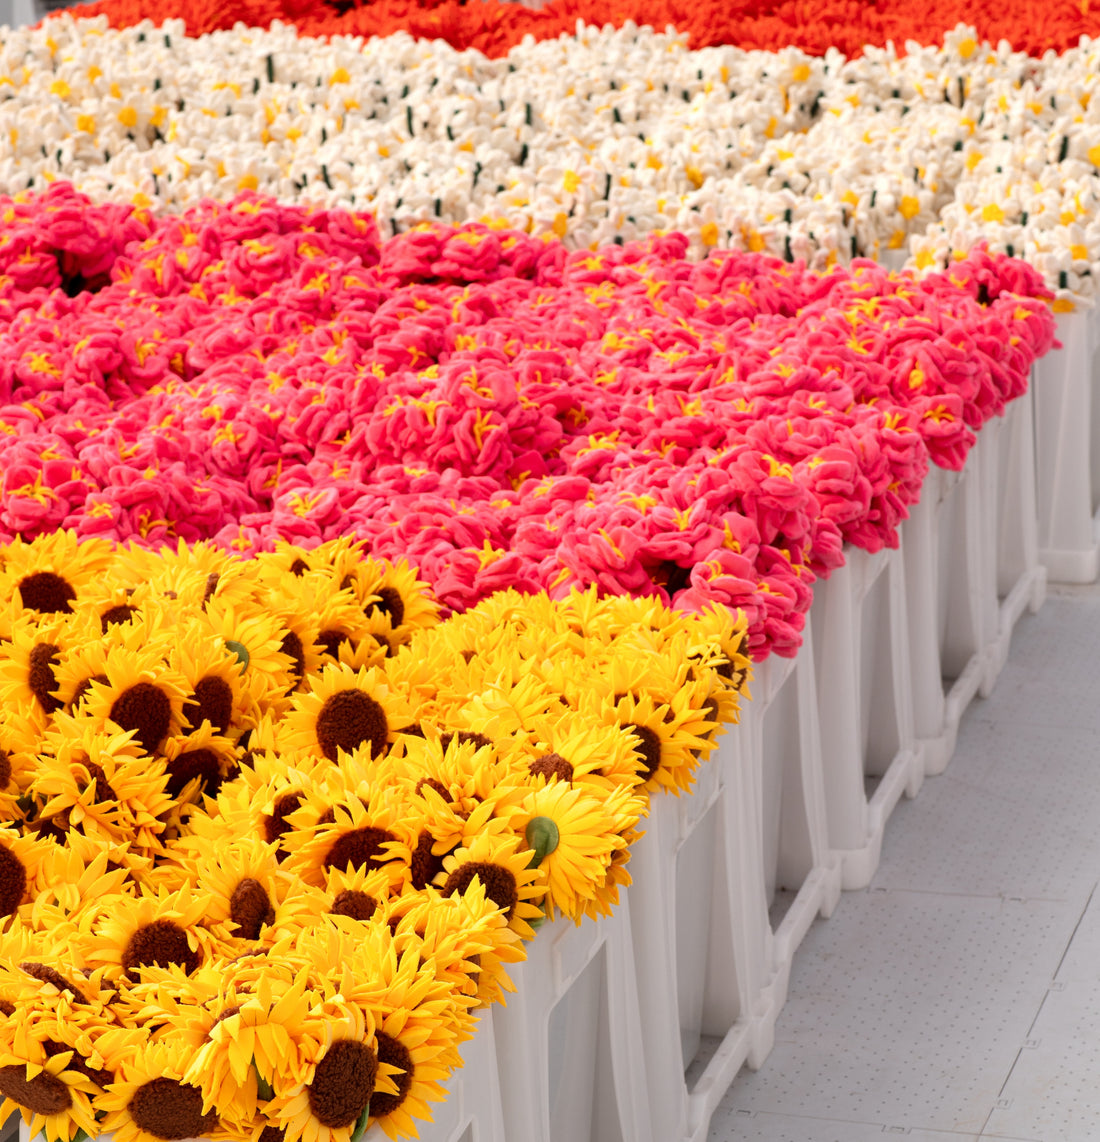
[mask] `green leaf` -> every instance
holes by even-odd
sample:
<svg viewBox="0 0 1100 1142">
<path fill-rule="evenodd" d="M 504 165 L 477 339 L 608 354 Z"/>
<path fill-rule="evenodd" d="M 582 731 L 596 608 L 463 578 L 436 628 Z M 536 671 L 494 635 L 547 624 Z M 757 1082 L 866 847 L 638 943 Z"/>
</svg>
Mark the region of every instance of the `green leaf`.
<svg viewBox="0 0 1100 1142">
<path fill-rule="evenodd" d="M 84 1142 L 91 1137 L 83 1128 L 78 1128 L 73 1138 L 72 1142 Z"/>
<path fill-rule="evenodd" d="M 528 866 L 530 868 L 538 867 L 544 859 L 555 851 L 559 844 L 560 836 L 558 826 L 551 818 L 544 816 L 537 816 L 531 818 L 526 827 L 525 834 L 528 846 L 533 850 L 534 854 Z"/>
<path fill-rule="evenodd" d="M 272 1085 L 264 1079 L 257 1068 L 255 1058 L 253 1058 L 251 1065 L 256 1077 L 257 1085 L 257 1096 L 259 1100 L 264 1101 L 270 1100 L 274 1093 Z"/>
<path fill-rule="evenodd" d="M 225 645 L 227 649 L 232 651 L 237 657 L 243 667 L 247 668 L 250 661 L 250 656 L 248 650 L 242 643 L 232 640 L 226 640 Z"/>
<path fill-rule="evenodd" d="M 350 1142 L 360 1142 L 366 1132 L 370 1114 L 370 1105 L 369 1100 L 355 1126 L 350 1137 Z"/>
</svg>

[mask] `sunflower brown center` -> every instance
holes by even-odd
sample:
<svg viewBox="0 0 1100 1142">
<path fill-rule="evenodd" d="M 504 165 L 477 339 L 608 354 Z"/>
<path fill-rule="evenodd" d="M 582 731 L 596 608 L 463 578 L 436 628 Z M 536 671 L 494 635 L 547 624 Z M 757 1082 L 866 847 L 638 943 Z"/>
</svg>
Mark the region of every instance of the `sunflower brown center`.
<svg viewBox="0 0 1100 1142">
<path fill-rule="evenodd" d="M 59 1113 L 71 1107 L 71 1098 L 66 1083 L 44 1071 L 28 1081 L 26 1077 L 26 1068 L 22 1065 L 10 1065 L 0 1068 L 0 1093 L 37 1114 L 50 1115 Z"/>
<path fill-rule="evenodd" d="M 373 1096 L 370 1109 L 372 1117 L 383 1117 L 393 1112 L 403 1103 L 412 1085 L 414 1074 L 414 1064 L 408 1049 L 397 1039 L 381 1031 L 377 1031 L 377 1048 L 379 1061 L 400 1068 L 401 1074 L 391 1074 L 391 1078 L 398 1088 L 396 1095 L 382 1092 Z"/>
<path fill-rule="evenodd" d="M 33 647 L 29 656 L 28 685 L 42 708 L 48 714 L 52 714 L 64 705 L 53 693 L 57 685 L 53 669 L 59 662 L 58 656 L 59 646 L 47 643 L 40 643 Z"/>
<path fill-rule="evenodd" d="M 202 1093 L 196 1088 L 166 1077 L 158 1077 L 142 1085 L 134 1094 L 128 1107 L 131 1118 L 139 1128 L 156 1137 L 167 1141 L 199 1137 L 215 1128 L 217 1124 L 216 1114 L 202 1115 Z"/>
<path fill-rule="evenodd" d="M 73 995 L 75 1001 L 79 1003 L 87 1003 L 87 999 L 80 990 L 70 983 L 54 968 L 42 963 L 28 961 L 20 963 L 20 969 L 36 980 L 53 985 L 59 992 L 68 991 Z"/>
<path fill-rule="evenodd" d="M 202 781 L 204 787 L 217 780 L 220 771 L 217 755 L 209 749 L 201 748 L 183 752 L 169 762 L 167 767 L 168 773 L 167 791 L 170 796 L 177 797 L 191 780 L 198 776 Z"/>
<path fill-rule="evenodd" d="M 79 1073 L 101 1087 L 105 1087 L 109 1083 L 113 1081 L 113 1074 L 108 1070 L 103 1070 L 92 1067 L 85 1058 L 68 1045 L 51 1039 L 45 1039 L 43 1045 L 46 1055 L 51 1058 L 63 1053 L 73 1051 L 72 1056 L 65 1069 Z"/>
<path fill-rule="evenodd" d="M 137 929 L 131 937 L 123 953 L 121 963 L 129 980 L 138 980 L 138 969 L 143 966 L 167 967 L 170 963 L 183 966 L 189 975 L 200 965 L 201 957 L 197 950 L 191 950 L 185 930 L 175 922 L 167 919 L 158 919 Z"/>
<path fill-rule="evenodd" d="M 309 565 L 299 557 L 290 565 L 290 570 L 293 575 L 300 577 L 310 570 Z"/>
<path fill-rule="evenodd" d="M 203 604 L 210 600 L 214 595 L 219 585 L 220 577 L 217 572 L 213 572 L 208 575 L 205 586 L 203 600 Z"/>
<path fill-rule="evenodd" d="M 15 1007 L 13 1003 L 5 1000 L 0 1000 L 0 1011 L 5 1017 L 9 1017 L 15 1013 Z"/>
<path fill-rule="evenodd" d="M 109 627 L 116 624 L 120 625 L 130 620 L 134 615 L 138 613 L 137 609 L 128 605 L 123 604 L 109 608 L 100 616 L 102 633 L 106 634 Z"/>
<path fill-rule="evenodd" d="M 206 1034 L 205 1041 L 210 1041 L 213 1028 L 224 1021 L 239 1013 L 242 1006 L 238 1004 L 229 1006 L 218 1015 L 214 1020 Z"/>
<path fill-rule="evenodd" d="M 285 1130 L 275 1126 L 269 1125 L 264 1127 L 260 1135 L 258 1142 L 282 1142 L 285 1137 Z"/>
<path fill-rule="evenodd" d="M 15 854 L 5 846 L 0 846 L 0 916 L 12 915 L 21 903 L 27 887 L 27 875 L 23 864 Z"/>
<path fill-rule="evenodd" d="M 548 782 L 555 778 L 569 784 L 573 778 L 573 766 L 556 752 L 552 752 L 530 762 L 529 771 L 534 776 L 544 776 Z"/>
<path fill-rule="evenodd" d="M 401 595 L 396 589 L 388 586 L 384 586 L 374 592 L 378 597 L 378 601 L 370 603 L 364 608 L 366 614 L 371 614 L 376 611 L 389 617 L 392 629 L 399 627 L 403 621 L 405 613 L 405 605 Z"/>
<path fill-rule="evenodd" d="M 78 705 L 91 690 L 92 682 L 98 682 L 104 685 L 109 685 L 109 681 L 106 675 L 99 674 L 84 680 L 77 686 L 70 704 L 70 711 L 75 710 Z"/>
<path fill-rule="evenodd" d="M 471 731 L 460 730 L 460 731 L 443 734 L 440 740 L 442 748 L 446 750 L 455 739 L 460 743 L 473 743 L 477 749 L 492 745 L 491 739 L 480 733 Z"/>
<path fill-rule="evenodd" d="M 326 758 L 335 763 L 340 749 L 350 753 L 366 742 L 372 757 L 380 756 L 385 749 L 388 733 L 388 725 L 383 707 L 362 690 L 350 689 L 336 692 L 326 699 L 317 717 L 316 728 L 317 739 Z"/>
<path fill-rule="evenodd" d="M 433 853 L 434 837 L 425 829 L 419 833 L 417 846 L 412 855 L 410 870 L 412 887 L 417 890 L 421 890 L 429 884 L 443 868 L 443 858 Z"/>
<path fill-rule="evenodd" d="M 428 787 L 436 791 L 444 801 L 446 803 L 450 803 L 452 799 L 451 793 L 443 783 L 437 779 L 433 778 L 422 778 L 416 783 L 415 792 L 420 795 L 424 787 Z"/>
<path fill-rule="evenodd" d="M 30 574 L 20 580 L 17 586 L 25 607 L 43 613 L 72 613 L 71 602 L 76 599 L 76 591 L 63 577 L 53 572 L 41 571 Z"/>
<path fill-rule="evenodd" d="M 314 1077 L 308 1088 L 308 1098 L 311 1111 L 321 1124 L 332 1129 L 347 1127 L 356 1122 L 371 1101 L 377 1073 L 378 1061 L 374 1051 L 363 1043 L 346 1039 L 334 1042 L 317 1065 Z"/>
<path fill-rule="evenodd" d="M 167 735 L 171 717 L 171 703 L 166 693 L 156 685 L 142 681 L 128 688 L 113 702 L 109 716 L 125 731 L 136 731 L 137 741 L 146 753 L 152 754 Z"/>
<path fill-rule="evenodd" d="M 334 868 L 344 872 L 350 864 L 353 868 L 377 868 L 390 859 L 382 847 L 386 842 L 395 841 L 395 837 L 385 829 L 368 826 L 346 833 L 339 837 L 329 850 L 323 862 L 325 868 Z"/>
<path fill-rule="evenodd" d="M 621 726 L 625 731 L 633 733 L 638 739 L 639 743 L 635 748 L 642 758 L 643 764 L 642 770 L 644 777 L 648 779 L 659 769 L 661 762 L 661 741 L 657 734 L 648 727 L 632 723 L 628 723 Z"/>
<path fill-rule="evenodd" d="M 334 629 L 319 632 L 316 642 L 322 646 L 324 653 L 330 655 L 334 660 L 339 660 L 339 649 L 341 644 L 347 642 L 349 646 L 353 645 L 350 637 L 346 632 Z"/>
<path fill-rule="evenodd" d="M 230 686 L 224 679 L 215 675 L 210 675 L 202 679 L 196 684 L 194 692 L 185 705 L 183 711 L 184 718 L 193 729 L 200 728 L 204 720 L 208 720 L 216 733 L 223 734 L 230 725 L 232 717 L 233 694 Z"/>
<path fill-rule="evenodd" d="M 243 878 L 234 890 L 230 899 L 230 917 L 238 927 L 240 936 L 246 939 L 253 940 L 257 939 L 263 926 L 274 923 L 275 914 L 266 890 L 258 881 L 252 878 Z"/>
<path fill-rule="evenodd" d="M 95 783 L 94 802 L 119 801 L 117 793 L 112 788 L 102 767 L 86 758 L 82 763 L 89 776 L 89 785 L 93 782 Z"/>
<path fill-rule="evenodd" d="M 294 631 L 290 631 L 282 638 L 280 647 L 281 651 L 293 659 L 293 666 L 290 673 L 293 680 L 293 684 L 288 692 L 293 692 L 298 686 L 305 672 L 305 657 L 303 644 L 301 639 Z"/>
<path fill-rule="evenodd" d="M 489 862 L 474 862 L 465 862 L 449 874 L 442 890 L 442 896 L 449 896 L 456 893 L 462 894 L 467 890 L 476 875 L 484 887 L 487 896 L 505 912 L 506 919 L 510 920 L 519 899 L 515 876 L 508 868 Z"/>
<path fill-rule="evenodd" d="M 365 892 L 352 890 L 343 890 L 336 896 L 331 909 L 331 914 L 347 916 L 357 920 L 365 921 L 370 919 L 378 908 L 378 902 L 376 898 Z"/>
<path fill-rule="evenodd" d="M 267 843 L 274 844 L 279 841 L 282 836 L 291 831 L 293 826 L 285 819 L 299 808 L 304 797 L 301 792 L 289 792 L 281 796 L 274 802 L 272 814 L 264 818 L 264 836 Z"/>
<path fill-rule="evenodd" d="M 0 789 L 7 787 L 11 780 L 12 774 L 12 769 L 10 755 L 4 750 L 0 748 Z"/>
</svg>

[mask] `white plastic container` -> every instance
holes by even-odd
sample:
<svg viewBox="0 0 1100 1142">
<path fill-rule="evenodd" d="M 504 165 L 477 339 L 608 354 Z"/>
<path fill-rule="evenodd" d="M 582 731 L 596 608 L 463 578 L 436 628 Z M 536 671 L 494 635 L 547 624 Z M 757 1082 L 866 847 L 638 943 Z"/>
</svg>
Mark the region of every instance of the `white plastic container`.
<svg viewBox="0 0 1100 1142">
<path fill-rule="evenodd" d="M 811 614 L 816 650 L 815 658 L 829 846 L 840 854 L 844 889 L 858 889 L 867 886 L 879 863 L 886 822 L 904 792 L 912 797 L 918 792 L 924 776 L 923 761 L 916 747 L 912 705 L 911 650 L 909 640 L 904 558 L 901 549 L 884 549 L 874 555 L 851 547 L 845 551 L 846 563 L 817 585 Z"/>
</svg>

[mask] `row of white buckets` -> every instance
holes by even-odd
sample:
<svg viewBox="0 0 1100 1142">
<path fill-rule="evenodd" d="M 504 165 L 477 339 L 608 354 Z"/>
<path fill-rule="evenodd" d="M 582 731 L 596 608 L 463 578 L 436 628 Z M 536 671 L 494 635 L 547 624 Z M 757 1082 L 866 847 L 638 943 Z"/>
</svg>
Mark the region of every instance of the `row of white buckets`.
<svg viewBox="0 0 1100 1142">
<path fill-rule="evenodd" d="M 1089 582 L 1100 568 L 1094 515 L 1100 494 L 1100 449 L 1093 449 L 1092 360 L 1100 326 L 1091 314 L 1073 313 L 1059 320 L 1063 347 L 1036 365 L 1031 392 L 983 430 L 961 474 L 933 469 L 895 550 L 847 552 L 847 564 L 817 586 L 803 645 L 795 659 L 770 658 L 759 667 L 739 725 L 730 728 L 689 797 L 655 797 L 645 834 L 632 850 L 632 883 L 614 917 L 598 922 L 548 924 L 528 947 L 528 960 L 512 970 L 518 992 L 485 1014 L 422 1139 L 437 1142 L 703 1142 L 714 1110 L 740 1068 L 761 1066 L 770 1051 L 796 951 L 815 918 L 831 914 L 845 890 L 867 886 L 878 864 L 886 821 L 903 795 L 915 796 L 925 777 L 942 773 L 952 756 L 960 718 L 975 694 L 988 694 L 1005 662 L 1012 629 L 1024 610 L 1042 605 L 1047 578 Z"/>
</svg>

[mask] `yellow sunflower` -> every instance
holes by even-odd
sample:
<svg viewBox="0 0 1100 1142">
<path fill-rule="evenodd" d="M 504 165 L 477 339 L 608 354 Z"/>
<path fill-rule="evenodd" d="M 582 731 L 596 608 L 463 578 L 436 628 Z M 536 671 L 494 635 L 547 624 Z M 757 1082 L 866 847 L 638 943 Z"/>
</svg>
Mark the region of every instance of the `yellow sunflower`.
<svg viewBox="0 0 1100 1142">
<path fill-rule="evenodd" d="M 260 603 L 236 604 L 213 598 L 206 603 L 200 619 L 206 631 L 205 637 L 233 652 L 238 658 L 243 668 L 242 680 L 244 691 L 256 708 L 256 716 L 260 716 L 282 699 L 291 686 L 293 659 L 281 649 L 285 632 L 279 620 Z"/>
<path fill-rule="evenodd" d="M 9 544 L 0 545 L 0 601 L 5 603 L 17 596 L 24 609 L 42 614 L 69 614 L 83 589 L 103 576 L 116 559 L 112 545 L 100 539 L 79 540 L 72 530 L 62 530 L 27 541 L 19 537 Z"/>
<path fill-rule="evenodd" d="M 572 787 L 561 780 L 528 791 L 519 803 L 521 814 L 514 819 L 515 826 L 533 855 L 528 858 L 545 873 L 547 889 L 542 905 L 550 920 L 559 912 L 579 921 L 589 903 L 596 898 L 607 877 L 613 854 L 624 845 L 619 829 L 624 823 L 606 809 L 605 800 L 592 791 Z M 644 805 L 640 798 L 635 798 L 632 824 L 636 824 Z"/>
<path fill-rule="evenodd" d="M 373 1013 L 380 1070 L 389 1069 L 397 1091 L 390 1093 L 376 1090 L 370 1102 L 369 1116 L 392 1138 L 415 1134 L 413 1118 L 430 1118 L 427 1102 L 442 1099 L 444 1092 L 440 1084 L 459 1061 L 457 1046 L 466 1029 L 466 1004 L 457 1004 L 447 983 L 411 948 L 399 956 L 388 929 L 380 926 L 365 931 L 349 919 L 337 919 L 308 933 L 300 944 L 301 950 L 338 980 L 341 996 Z"/>
<path fill-rule="evenodd" d="M 282 837 L 287 853 L 285 868 L 313 886 L 323 886 L 328 869 L 366 868 L 373 869 L 393 865 L 391 872 L 397 883 L 406 876 L 413 833 L 407 820 L 393 799 L 380 796 L 370 798 L 369 808 L 356 796 L 334 805 L 330 820 L 327 815 L 314 823 L 295 828 Z"/>
<path fill-rule="evenodd" d="M 75 713 L 76 718 L 87 721 L 96 728 L 134 731 L 136 741 L 147 754 L 154 755 L 169 735 L 178 733 L 182 723 L 182 707 L 187 691 L 185 678 L 166 664 L 159 650 L 151 646 L 140 649 L 114 645 L 105 658 L 103 673 L 108 681 L 102 683 L 93 678 Z"/>
<path fill-rule="evenodd" d="M 232 740 L 213 731 L 208 720 L 204 719 L 200 729 L 171 735 L 162 743 L 161 752 L 165 762 L 168 795 L 179 802 L 199 802 L 202 794 L 216 795 L 224 777 L 237 769 L 237 750 Z"/>
<path fill-rule="evenodd" d="M 229 844 L 217 845 L 199 842 L 191 845 L 188 860 L 199 891 L 209 895 L 206 918 L 209 925 L 226 925 L 232 936 L 250 941 L 270 942 L 273 932 L 310 922 L 327 910 L 328 901 L 322 892 L 310 887 L 280 867 L 276 845 L 248 836 Z"/>
<path fill-rule="evenodd" d="M 632 744 L 616 726 L 598 722 L 578 711 L 567 710 L 561 713 L 533 720 L 529 727 L 529 736 L 522 751 L 509 760 L 522 765 L 529 777 L 547 782 L 560 781 L 580 787 L 588 786 L 610 791 L 623 786 L 632 787 L 641 782 L 639 757 Z"/>
<path fill-rule="evenodd" d="M 44 1132 L 48 1142 L 70 1142 L 79 1130 L 93 1137 L 98 1131 L 92 1100 L 100 1091 L 99 1087 L 85 1072 L 70 1065 L 76 1058 L 74 1050 L 63 1048 L 51 1053 L 50 1034 L 53 1030 L 50 1019 L 30 1017 L 24 1011 L 14 1042 L 4 1044 L 0 1052 L 0 1092 L 3 1096 L 0 1113 L 4 1120 L 17 1110 L 28 1125 L 30 1138 Z"/>
<path fill-rule="evenodd" d="M 431 887 L 392 899 L 383 909 L 387 925 L 393 928 L 395 946 L 400 954 L 413 953 L 431 965 L 438 978 L 446 982 L 457 1004 L 454 1014 L 460 1028 L 468 1025 L 467 1009 L 503 1001 L 504 992 L 516 990 L 506 970 L 506 964 L 522 961 L 525 957 L 523 937 L 508 925 L 505 910 L 490 898 L 480 878 L 475 878 L 461 895 L 442 896 L 439 891 Z"/>
<path fill-rule="evenodd" d="M 126 983 L 140 981 L 142 968 L 178 964 L 190 974 L 210 955 L 213 938 L 203 925 L 210 902 L 208 894 L 197 892 L 185 885 L 172 892 L 142 888 L 134 898 L 120 895 L 102 898 L 93 918 L 89 917 L 82 945 L 84 955 L 89 965 L 106 967 L 109 977 Z"/>
<path fill-rule="evenodd" d="M 198 730 L 207 720 L 215 733 L 236 739 L 247 729 L 255 725 L 258 716 L 251 696 L 243 681 L 245 669 L 241 657 L 222 640 L 211 636 L 209 625 L 200 618 L 194 617 L 180 622 L 168 654 L 169 662 L 186 680 L 189 692 L 183 708 L 183 720 L 190 729 Z"/>
<path fill-rule="evenodd" d="M 151 862 L 147 856 L 140 864 L 138 854 L 128 846 L 104 845 L 82 834 L 73 833 L 67 846 L 46 845 L 38 879 L 41 886 L 32 900 L 19 910 L 18 920 L 26 930 L 44 933 L 58 943 L 67 932 L 75 935 L 85 915 L 94 912 L 103 898 L 116 895 L 134 895 L 142 875 L 150 870 Z M 74 962 L 75 952 L 69 952 L 68 962 Z"/>
<path fill-rule="evenodd" d="M 45 735 L 36 774 L 29 791 L 41 804 L 40 814 L 47 818 L 66 812 L 71 826 L 79 827 L 87 836 L 103 835 L 117 841 L 130 841 L 145 849 L 155 847 L 163 826 L 161 815 L 171 807 L 171 799 L 166 790 L 167 779 L 163 762 L 148 758 L 134 739 L 134 731 L 116 733 L 58 713 L 54 728 Z"/>
<path fill-rule="evenodd" d="M 210 1133 L 217 1125 L 217 1115 L 203 1113 L 203 1096 L 198 1087 L 183 1080 L 191 1055 L 182 1042 L 166 1038 L 154 1041 L 132 1033 L 107 1032 L 99 1042 L 106 1064 L 116 1078 L 95 1099 L 95 1108 L 104 1116 L 91 1133 L 111 1136 L 119 1142 L 153 1142 L 197 1138 Z"/>
<path fill-rule="evenodd" d="M 541 909 L 530 901 L 541 899 L 546 889 L 546 874 L 538 868 L 529 868 L 530 852 L 525 841 L 513 833 L 483 833 L 461 848 L 445 857 L 443 870 L 436 879 L 442 896 L 463 895 L 477 879 L 486 894 L 503 912 L 507 924 L 524 939 L 533 939 L 534 932 L 528 921 L 542 915 Z"/>
<path fill-rule="evenodd" d="M 63 649 L 75 638 L 81 639 L 79 621 L 65 615 L 33 616 L 27 615 L 14 624 L 8 641 L 0 644 L 0 706 L 14 709 L 32 720 L 40 731 L 44 729 L 53 713 L 62 708 L 64 702 L 58 692 L 57 669 Z"/>
<path fill-rule="evenodd" d="M 380 907 L 388 901 L 395 892 L 399 891 L 404 877 L 396 881 L 389 863 L 377 868 L 363 866 L 339 869 L 332 865 L 325 872 L 323 890 L 326 900 L 328 913 L 335 916 L 344 916 L 357 921 L 368 921 L 376 916 Z"/>
<path fill-rule="evenodd" d="M 412 714 L 408 704 L 400 693 L 388 684 L 385 676 L 377 669 L 355 671 L 345 665 L 329 665 L 308 680 L 308 691 L 295 694 L 291 709 L 280 728 L 279 741 L 291 749 L 302 749 L 336 763 L 342 754 L 364 749 L 371 758 L 384 755 L 399 729 L 411 723 Z"/>
</svg>

